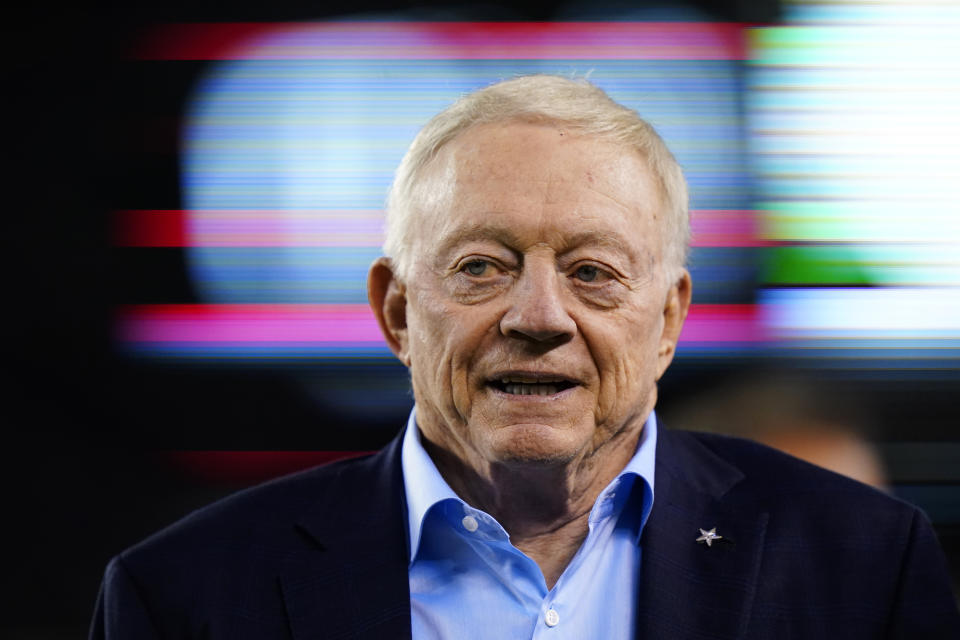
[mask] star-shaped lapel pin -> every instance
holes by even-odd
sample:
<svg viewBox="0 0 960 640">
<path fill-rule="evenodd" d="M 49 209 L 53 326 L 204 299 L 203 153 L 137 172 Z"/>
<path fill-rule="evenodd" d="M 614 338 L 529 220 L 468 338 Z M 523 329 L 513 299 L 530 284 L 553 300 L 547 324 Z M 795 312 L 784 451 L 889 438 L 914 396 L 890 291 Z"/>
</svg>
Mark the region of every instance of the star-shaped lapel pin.
<svg viewBox="0 0 960 640">
<path fill-rule="evenodd" d="M 713 528 L 709 530 L 707 530 L 700 528 L 699 530 L 701 534 L 695 541 L 699 543 L 705 543 L 709 548 L 714 541 L 723 539 L 724 538 L 716 533 L 716 527 Z"/>
</svg>

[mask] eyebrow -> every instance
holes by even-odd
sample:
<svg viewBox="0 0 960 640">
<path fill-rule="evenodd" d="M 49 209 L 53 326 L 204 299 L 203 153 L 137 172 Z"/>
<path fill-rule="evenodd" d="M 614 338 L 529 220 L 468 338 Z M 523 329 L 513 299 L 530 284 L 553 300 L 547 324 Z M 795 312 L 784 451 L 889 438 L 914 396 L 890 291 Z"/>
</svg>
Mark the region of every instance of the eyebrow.
<svg viewBox="0 0 960 640">
<path fill-rule="evenodd" d="M 587 231 L 579 232 L 565 238 L 566 242 L 565 252 L 574 248 L 586 245 L 603 247 L 623 254 L 627 256 L 634 257 L 636 253 L 635 249 L 627 244 L 627 242 L 618 235 L 601 235 Z"/>
<path fill-rule="evenodd" d="M 486 223 L 477 223 L 463 229 L 458 233 L 447 238 L 438 248 L 438 253 L 442 254 L 451 250 L 460 243 L 485 240 L 494 240 L 508 246 L 516 246 L 519 242 L 519 238 L 510 228 Z"/>
<path fill-rule="evenodd" d="M 504 226 L 483 222 L 471 225 L 443 242 L 438 249 L 438 254 L 445 254 L 459 244 L 466 242 L 489 240 L 496 241 L 508 247 L 517 247 L 520 243 L 520 238 L 512 228 Z M 581 246 L 598 246 L 618 252 L 632 259 L 640 257 L 634 248 L 630 247 L 624 239 L 617 235 L 604 234 L 588 231 L 583 231 L 564 236 L 564 247 L 560 250 L 561 255 Z M 647 254 L 646 249 L 641 252 Z"/>
</svg>

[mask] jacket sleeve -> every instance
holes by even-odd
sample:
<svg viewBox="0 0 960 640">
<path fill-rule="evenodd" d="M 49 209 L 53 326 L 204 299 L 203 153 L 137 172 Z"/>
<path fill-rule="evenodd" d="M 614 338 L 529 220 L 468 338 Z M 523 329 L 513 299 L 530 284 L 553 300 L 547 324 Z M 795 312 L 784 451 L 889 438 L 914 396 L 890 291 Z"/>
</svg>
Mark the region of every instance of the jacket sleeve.
<svg viewBox="0 0 960 640">
<path fill-rule="evenodd" d="M 946 561 L 929 520 L 918 509 L 913 516 L 908 541 L 903 554 L 898 587 L 889 626 L 889 639 L 933 639 L 960 638 L 960 613 L 949 575 L 946 570 Z"/>
<path fill-rule="evenodd" d="M 161 637 L 152 619 L 138 587 L 124 565 L 121 558 L 117 556 L 108 564 L 98 597 L 89 636 L 89 640 L 159 640 Z"/>
</svg>

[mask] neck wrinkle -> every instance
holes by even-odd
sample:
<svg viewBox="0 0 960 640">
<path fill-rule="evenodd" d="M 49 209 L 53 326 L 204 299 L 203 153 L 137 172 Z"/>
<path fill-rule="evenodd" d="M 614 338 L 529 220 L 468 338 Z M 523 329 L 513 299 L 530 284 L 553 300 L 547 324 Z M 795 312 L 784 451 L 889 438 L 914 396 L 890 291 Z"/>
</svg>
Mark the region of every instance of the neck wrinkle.
<svg viewBox="0 0 960 640">
<path fill-rule="evenodd" d="M 643 426 L 634 433 L 623 430 L 601 447 L 619 455 L 602 460 L 598 465 L 596 455 L 589 457 L 594 463 L 587 463 L 582 459 L 565 464 L 539 466 L 519 463 L 482 464 L 479 471 L 454 453 L 431 441 L 421 433 L 423 445 L 443 478 L 455 493 L 468 504 L 493 516 L 514 540 L 526 540 L 549 536 L 565 530 L 581 541 L 587 535 L 589 514 L 600 492 L 621 472 L 635 452 Z M 568 531 L 572 525 L 577 532 Z"/>
</svg>

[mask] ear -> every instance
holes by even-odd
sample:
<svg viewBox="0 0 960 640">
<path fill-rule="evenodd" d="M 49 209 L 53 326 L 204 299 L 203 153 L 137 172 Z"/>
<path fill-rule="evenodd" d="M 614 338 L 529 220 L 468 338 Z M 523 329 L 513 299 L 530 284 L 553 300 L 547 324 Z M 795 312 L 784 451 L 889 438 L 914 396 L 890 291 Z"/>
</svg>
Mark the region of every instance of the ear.
<svg viewBox="0 0 960 640">
<path fill-rule="evenodd" d="M 367 289 L 369 303 L 389 347 L 399 360 L 410 367 L 408 334 L 406 316 L 406 288 L 396 276 L 392 263 L 389 258 L 381 257 L 372 264 L 368 274 Z"/>
<path fill-rule="evenodd" d="M 658 351 L 657 380 L 659 380 L 671 362 L 675 353 L 677 342 L 690 306 L 692 295 L 692 282 L 688 271 L 684 269 L 681 275 L 668 291 L 663 312 L 663 329 L 660 339 Z"/>
</svg>

